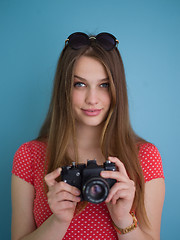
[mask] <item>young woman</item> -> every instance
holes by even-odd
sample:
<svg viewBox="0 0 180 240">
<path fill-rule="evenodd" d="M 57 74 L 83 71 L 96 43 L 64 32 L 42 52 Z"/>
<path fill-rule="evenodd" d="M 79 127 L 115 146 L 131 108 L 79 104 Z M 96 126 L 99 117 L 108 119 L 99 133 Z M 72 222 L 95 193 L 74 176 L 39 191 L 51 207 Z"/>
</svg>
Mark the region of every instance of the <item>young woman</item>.
<svg viewBox="0 0 180 240">
<path fill-rule="evenodd" d="M 118 41 L 114 36 L 108 33 L 102 33 L 90 37 L 83 33 L 77 32 L 69 36 L 58 62 L 51 102 L 48 114 L 37 139 L 24 144 L 17 151 L 14 158 L 12 174 L 12 240 L 81 239 L 91 239 L 156 240 L 160 239 L 160 232 L 161 216 L 165 191 L 161 157 L 156 147 L 137 136 L 132 129 L 129 120 L 127 91 L 123 63 L 117 47 Z M 57 179 L 61 176 L 62 167 L 76 162 L 76 164 L 87 163 L 87 159 L 96 159 L 98 165 L 102 165 L 107 160 L 115 164 L 116 171 L 101 171 L 99 178 L 106 179 L 110 178 L 117 180 L 110 189 L 106 200 L 98 204 L 82 201 L 80 197 L 81 192 L 77 187 Z"/>
</svg>

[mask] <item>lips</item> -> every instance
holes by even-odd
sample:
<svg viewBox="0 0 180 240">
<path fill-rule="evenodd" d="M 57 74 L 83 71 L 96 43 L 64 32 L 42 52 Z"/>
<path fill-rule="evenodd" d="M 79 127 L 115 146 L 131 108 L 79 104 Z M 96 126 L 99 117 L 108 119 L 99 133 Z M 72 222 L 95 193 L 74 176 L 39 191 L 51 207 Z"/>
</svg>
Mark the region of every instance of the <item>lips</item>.
<svg viewBox="0 0 180 240">
<path fill-rule="evenodd" d="M 100 114 L 102 109 L 82 109 L 83 113 L 88 116 L 98 116 Z"/>
</svg>

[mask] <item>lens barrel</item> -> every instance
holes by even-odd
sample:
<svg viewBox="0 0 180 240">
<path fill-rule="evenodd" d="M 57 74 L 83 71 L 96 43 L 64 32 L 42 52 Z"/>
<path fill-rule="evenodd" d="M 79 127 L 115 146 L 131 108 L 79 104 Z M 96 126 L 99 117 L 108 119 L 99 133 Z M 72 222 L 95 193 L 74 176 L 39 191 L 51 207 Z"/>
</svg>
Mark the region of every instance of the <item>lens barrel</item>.
<svg viewBox="0 0 180 240">
<path fill-rule="evenodd" d="M 97 204 L 102 202 L 105 201 L 108 195 L 109 191 L 109 186 L 106 181 L 102 178 L 98 177 L 94 178 L 92 178 L 88 180 L 88 181 L 84 183 L 82 190 L 83 198 L 84 200 L 92 203 L 96 203 Z"/>
</svg>

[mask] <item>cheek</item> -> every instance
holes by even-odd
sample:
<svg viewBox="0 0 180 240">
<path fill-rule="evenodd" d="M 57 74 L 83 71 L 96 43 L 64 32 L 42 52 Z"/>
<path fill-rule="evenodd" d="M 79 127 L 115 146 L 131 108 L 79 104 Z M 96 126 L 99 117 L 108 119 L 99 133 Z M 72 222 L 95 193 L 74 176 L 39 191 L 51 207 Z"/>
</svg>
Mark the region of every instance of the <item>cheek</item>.
<svg viewBox="0 0 180 240">
<path fill-rule="evenodd" d="M 73 91 L 72 96 L 72 102 L 73 106 L 78 105 L 82 103 L 83 98 L 82 94 L 80 94 L 75 91 Z"/>
<path fill-rule="evenodd" d="M 111 97 L 109 93 L 107 93 L 102 96 L 102 100 L 105 106 L 106 105 L 109 109 L 111 102 Z"/>
</svg>

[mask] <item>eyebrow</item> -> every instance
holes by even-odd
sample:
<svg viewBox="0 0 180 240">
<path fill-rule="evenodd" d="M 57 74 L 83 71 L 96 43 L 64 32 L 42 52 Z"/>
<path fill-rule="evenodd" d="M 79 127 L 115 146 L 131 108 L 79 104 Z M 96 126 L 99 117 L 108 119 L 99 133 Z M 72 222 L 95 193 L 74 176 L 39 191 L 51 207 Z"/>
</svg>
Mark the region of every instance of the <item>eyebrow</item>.
<svg viewBox="0 0 180 240">
<path fill-rule="evenodd" d="M 82 81 L 86 81 L 87 83 L 88 80 L 84 78 L 77 75 L 74 75 L 74 78 L 77 78 Z M 104 78 L 99 80 L 100 82 L 103 81 L 108 81 L 106 80 L 110 81 L 109 80 L 108 76 L 107 78 Z"/>
</svg>

